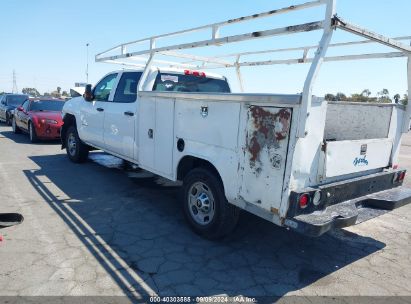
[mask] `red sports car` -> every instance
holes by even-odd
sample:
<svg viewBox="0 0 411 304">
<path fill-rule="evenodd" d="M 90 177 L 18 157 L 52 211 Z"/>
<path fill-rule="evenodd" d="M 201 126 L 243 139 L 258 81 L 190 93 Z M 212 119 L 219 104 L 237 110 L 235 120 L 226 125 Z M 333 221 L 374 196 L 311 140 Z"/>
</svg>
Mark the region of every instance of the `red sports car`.
<svg viewBox="0 0 411 304">
<path fill-rule="evenodd" d="M 22 105 L 14 110 L 14 114 L 12 118 L 12 126 L 14 133 L 19 133 L 22 131 L 29 134 L 30 140 L 31 142 L 35 142 L 41 139 L 56 139 L 60 138 L 60 130 L 63 123 L 62 121 L 61 112 L 64 104 L 64 100 L 54 99 L 31 99 L 25 101 Z"/>
</svg>

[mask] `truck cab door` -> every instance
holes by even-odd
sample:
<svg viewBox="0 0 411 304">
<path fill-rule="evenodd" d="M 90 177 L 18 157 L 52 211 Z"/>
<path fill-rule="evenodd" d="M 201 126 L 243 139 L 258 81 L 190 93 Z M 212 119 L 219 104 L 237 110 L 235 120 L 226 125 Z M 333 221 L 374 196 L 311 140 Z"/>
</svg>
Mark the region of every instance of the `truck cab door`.
<svg viewBox="0 0 411 304">
<path fill-rule="evenodd" d="M 106 110 L 114 92 L 113 88 L 117 82 L 118 73 L 107 74 L 94 88 L 93 91 L 94 99 L 89 102 L 83 99 L 80 109 L 80 121 L 78 125 L 78 130 L 81 140 L 96 147 L 104 148 L 104 128 L 105 110 Z"/>
<path fill-rule="evenodd" d="M 113 102 L 107 104 L 105 111 L 104 130 L 104 144 L 107 150 L 114 153 L 129 159 L 134 159 L 135 139 L 135 126 L 137 107 L 137 86 L 143 72 L 123 72 L 119 77 L 119 81 L 114 95 Z"/>
</svg>

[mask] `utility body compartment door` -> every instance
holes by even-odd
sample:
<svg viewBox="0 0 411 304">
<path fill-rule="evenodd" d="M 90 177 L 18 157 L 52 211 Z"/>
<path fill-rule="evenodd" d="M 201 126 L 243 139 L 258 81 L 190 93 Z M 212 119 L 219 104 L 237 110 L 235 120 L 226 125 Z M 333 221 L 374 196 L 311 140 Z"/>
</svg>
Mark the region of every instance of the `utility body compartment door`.
<svg viewBox="0 0 411 304">
<path fill-rule="evenodd" d="M 155 118 L 155 114 L 156 109 L 155 98 L 141 98 L 139 101 L 139 109 L 138 113 L 139 117 L 138 121 L 137 132 L 139 133 L 138 140 L 138 161 L 140 166 L 150 170 L 154 169 L 154 140 Z"/>
<path fill-rule="evenodd" d="M 240 189 L 240 196 L 246 201 L 262 208 L 270 212 L 278 212 L 281 202 L 284 178 L 288 149 L 292 112 L 292 108 L 287 108 L 260 106 L 250 106 L 246 109 L 247 121 L 245 128 L 245 144 L 243 148 L 242 173 L 242 181 Z"/>
<path fill-rule="evenodd" d="M 139 116 L 137 129 L 139 133 L 139 143 L 138 160 L 141 167 L 160 175 L 171 179 L 173 176 L 173 167 L 172 169 L 173 159 L 174 129 L 174 106 L 175 100 L 169 98 L 145 97 L 139 99 Z"/>
<path fill-rule="evenodd" d="M 325 152 L 322 152 L 323 170 L 323 178 L 329 178 L 376 169 L 388 167 L 390 164 L 390 158 L 392 151 L 393 144 L 392 139 L 386 138 L 381 139 L 351 140 L 326 142 Z"/>
</svg>

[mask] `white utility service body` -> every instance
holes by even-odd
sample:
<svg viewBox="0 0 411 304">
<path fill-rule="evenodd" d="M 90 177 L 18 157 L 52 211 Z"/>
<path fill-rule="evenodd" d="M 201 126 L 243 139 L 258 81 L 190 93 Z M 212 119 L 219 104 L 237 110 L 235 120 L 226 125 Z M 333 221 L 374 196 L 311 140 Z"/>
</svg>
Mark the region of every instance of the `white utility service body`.
<svg viewBox="0 0 411 304">
<path fill-rule="evenodd" d="M 411 107 L 395 104 L 332 102 L 311 95 L 312 87 L 323 61 L 405 57 L 411 62 L 411 47 L 349 24 L 335 16 L 335 0 L 322 0 L 175 33 L 170 36 L 210 29 L 213 37 L 209 40 L 156 48 L 155 42 L 167 34 L 121 45 L 96 56 L 96 61 L 134 65 L 141 74 L 135 99 L 127 103 L 115 102 L 114 98 L 118 84 L 124 71 L 117 72 L 108 100 L 104 102 L 78 97 L 67 102 L 63 110 L 65 125 L 62 130 L 63 148 L 71 144 L 66 132 L 74 120 L 81 143 L 102 150 L 136 164 L 141 168 L 173 181 L 183 180 L 189 172 L 199 166 L 211 170 L 221 181 L 225 198 L 229 204 L 252 213 L 281 226 L 285 226 L 307 235 L 318 236 L 330 229 L 352 225 L 374 217 L 410 202 L 411 191 L 402 187 L 405 171 L 398 169 L 398 157 L 402 134 L 408 131 Z M 170 92 L 153 90 L 154 80 L 160 70 L 166 81 L 179 82 L 178 76 L 191 71 L 225 67 L 236 69 L 241 88 L 243 88 L 240 66 L 312 63 L 302 94 L 291 95 L 201 92 Z M 263 51 L 255 54 L 302 50 L 303 58 L 254 62 L 241 62 L 240 58 L 253 52 L 210 57 L 180 53 L 185 49 L 228 43 L 323 29 L 324 33 L 319 46 Z M 326 17 L 323 21 L 283 28 L 219 38 L 218 29 L 230 24 L 322 5 L 326 6 Z M 339 28 L 370 39 L 344 45 L 378 42 L 396 49 L 401 52 L 326 57 L 326 49 L 340 45 L 330 45 L 333 31 Z M 215 191 L 207 190 L 199 195 L 193 181 L 194 212 L 203 212 L 201 219 L 212 220 L 205 215 L 209 209 L 203 208 L 208 199 L 218 201 Z M 149 42 L 149 49 L 128 53 L 127 46 Z M 172 62 L 154 59 L 158 54 L 187 60 L 185 62 Z M 211 75 L 207 71 L 203 76 L 224 80 L 223 76 Z M 411 88 L 411 67 L 409 62 L 408 70 L 409 88 Z M 317 49 L 312 59 L 308 57 L 309 49 Z M 206 235 L 200 224 L 196 230 Z"/>
</svg>

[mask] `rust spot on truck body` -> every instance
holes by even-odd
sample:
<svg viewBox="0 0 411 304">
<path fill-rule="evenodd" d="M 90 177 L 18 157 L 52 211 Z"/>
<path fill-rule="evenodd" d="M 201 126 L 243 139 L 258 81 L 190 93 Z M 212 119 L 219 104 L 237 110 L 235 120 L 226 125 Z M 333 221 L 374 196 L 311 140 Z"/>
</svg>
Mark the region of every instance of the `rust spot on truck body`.
<svg viewBox="0 0 411 304">
<path fill-rule="evenodd" d="M 288 137 L 290 126 L 290 122 L 291 114 L 290 110 L 285 108 L 273 113 L 266 108 L 258 106 L 252 106 L 249 110 L 249 118 L 252 123 L 252 128 L 249 132 L 248 137 L 247 148 L 250 155 L 250 163 L 251 167 L 255 167 L 256 162 L 260 162 L 260 152 L 266 147 L 268 150 L 280 148 L 280 142 L 284 140 Z M 278 158 L 276 158 L 273 164 L 278 162 Z M 278 110 L 273 108 L 271 109 Z M 277 168 L 278 164 L 276 164 Z"/>
<path fill-rule="evenodd" d="M 273 207 L 272 206 L 270 210 L 272 214 L 273 213 L 278 215 L 279 213 L 279 209 Z"/>
</svg>

